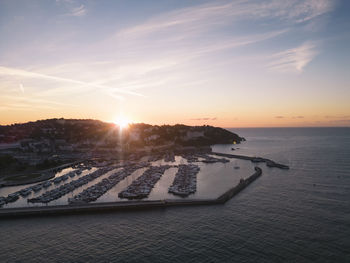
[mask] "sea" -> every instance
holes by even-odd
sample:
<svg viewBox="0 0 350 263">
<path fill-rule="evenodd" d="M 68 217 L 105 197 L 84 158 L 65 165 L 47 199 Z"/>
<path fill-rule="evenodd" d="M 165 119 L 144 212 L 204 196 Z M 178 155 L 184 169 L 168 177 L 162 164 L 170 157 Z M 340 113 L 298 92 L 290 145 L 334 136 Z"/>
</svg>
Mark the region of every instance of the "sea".
<svg viewBox="0 0 350 263">
<path fill-rule="evenodd" d="M 117 212 L 4 219 L 0 219 L 0 262 L 193 262 L 350 262 L 350 128 L 251 128 L 247 129 L 229 129 L 244 137 L 248 141 L 235 145 L 213 145 L 213 151 L 263 157 L 291 166 L 289 171 L 259 165 L 263 170 L 262 176 L 233 198 L 223 205 L 180 207 L 164 208 L 123 212 Z M 222 183 L 218 174 L 221 170 L 213 169 L 204 176 L 211 178 L 208 184 L 199 186 L 214 195 L 218 193 L 211 189 L 221 189 L 229 180 Z M 251 173 L 241 162 L 240 173 Z M 239 171 L 232 170 L 232 174 Z"/>
</svg>

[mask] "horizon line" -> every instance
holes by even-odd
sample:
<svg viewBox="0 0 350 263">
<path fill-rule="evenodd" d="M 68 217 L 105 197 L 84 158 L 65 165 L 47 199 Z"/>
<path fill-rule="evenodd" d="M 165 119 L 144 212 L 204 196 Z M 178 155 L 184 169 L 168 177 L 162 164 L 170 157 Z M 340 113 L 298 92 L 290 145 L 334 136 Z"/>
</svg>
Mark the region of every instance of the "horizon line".
<svg viewBox="0 0 350 263">
<path fill-rule="evenodd" d="M 272 129 L 277 128 L 350 128 L 350 126 L 297 126 L 239 126 L 233 127 L 235 126 L 218 126 L 206 124 L 198 125 L 189 125 L 181 123 L 171 124 L 165 124 L 167 123 L 159 124 L 153 124 L 142 122 L 132 122 L 129 124 L 146 124 L 154 126 L 160 126 L 169 125 L 173 126 L 175 125 L 196 126 L 207 126 L 205 125 L 227 129 L 249 129 L 268 128 Z M 67 120 L 87 120 L 98 121 L 108 123 L 113 123 L 113 121 L 105 121 L 97 119 L 89 118 L 81 118 L 83 119 L 75 118 L 65 118 L 61 117 L 59 118 L 53 118 L 43 119 L 31 120 L 24 122 L 17 122 L 5 124 L 0 124 L 0 126 L 5 126 L 18 125 L 25 124 L 31 122 L 35 122 L 40 121 L 60 119 Z"/>
</svg>

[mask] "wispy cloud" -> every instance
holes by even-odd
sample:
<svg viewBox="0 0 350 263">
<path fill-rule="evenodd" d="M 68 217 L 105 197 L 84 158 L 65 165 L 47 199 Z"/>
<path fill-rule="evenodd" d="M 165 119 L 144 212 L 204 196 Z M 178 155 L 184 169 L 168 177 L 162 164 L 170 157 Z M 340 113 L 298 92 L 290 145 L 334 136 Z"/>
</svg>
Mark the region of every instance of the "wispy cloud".
<svg viewBox="0 0 350 263">
<path fill-rule="evenodd" d="M 233 2 L 221 1 L 216 1 L 213 3 L 205 4 L 177 10 L 156 16 L 141 24 L 119 32 L 117 36 L 132 37 L 142 37 L 150 34 L 164 32 L 169 32 L 173 33 L 177 31 L 183 33 L 190 32 L 191 35 L 216 28 L 228 23 L 240 20 L 271 18 L 276 18 L 292 24 L 304 22 L 324 14 L 332 10 L 334 6 L 334 1 L 328 0 L 297 0 L 281 1 L 277 0 L 267 1 L 262 1 L 242 0 Z"/>
<path fill-rule="evenodd" d="M 76 80 L 65 78 L 49 75 L 33 72 L 20 69 L 5 67 L 0 66 L 0 75 L 19 76 L 19 77 L 32 78 L 44 79 L 63 82 L 67 82 L 80 85 L 103 89 L 104 91 L 117 92 L 124 94 L 134 95 L 139 96 L 143 96 L 142 94 L 118 88 L 114 88 L 102 85 Z"/>
<path fill-rule="evenodd" d="M 80 17 L 86 15 L 87 11 L 87 9 L 85 5 L 84 4 L 80 4 L 79 1 L 75 0 L 56 0 L 56 3 L 59 5 L 64 7 L 64 8 L 69 12 L 64 15 L 67 16 L 71 16 Z"/>
<path fill-rule="evenodd" d="M 305 66 L 312 61 L 312 60 L 317 54 L 316 47 L 315 43 L 311 42 L 306 42 L 300 46 L 277 53 L 271 56 L 272 62 L 268 63 L 268 67 L 272 69 L 283 72 L 302 72 Z"/>
<path fill-rule="evenodd" d="M 24 88 L 22 83 L 20 83 L 19 86 L 20 91 L 23 93 L 24 93 Z"/>
<path fill-rule="evenodd" d="M 337 120 L 330 120 L 329 123 L 333 124 L 331 125 L 342 126 L 350 126 L 350 119 L 341 119 Z"/>
<path fill-rule="evenodd" d="M 49 109 L 53 110 L 63 107 L 61 106 L 77 107 L 74 105 L 62 102 L 55 101 L 47 99 L 42 99 L 35 97 L 35 95 L 24 96 L 12 95 L 2 95 L 2 99 L 6 101 L 7 102 L 2 102 L 2 105 L 0 106 L 0 110 L 26 110 L 24 111 L 30 110 L 32 111 L 40 109 Z"/>
<path fill-rule="evenodd" d="M 189 120 L 200 121 L 204 121 L 213 120 L 217 120 L 217 117 L 206 117 L 202 118 L 193 118 Z"/>
<path fill-rule="evenodd" d="M 87 11 L 85 6 L 83 4 L 78 7 L 72 8 L 70 11 L 70 15 L 80 17 L 78 16 L 83 16 L 85 15 Z"/>
<path fill-rule="evenodd" d="M 73 104 L 69 104 L 67 103 L 50 100 L 35 98 L 32 96 L 21 96 L 7 95 L 3 95 L 2 98 L 10 101 L 15 101 L 19 103 L 28 104 L 50 104 L 60 106 L 74 106 Z"/>
<path fill-rule="evenodd" d="M 323 118 L 330 119 L 350 119 L 350 115 L 341 115 L 335 116 L 331 115 L 327 115 L 322 117 L 325 117 Z"/>
<path fill-rule="evenodd" d="M 282 119 L 286 117 L 283 116 L 275 116 L 276 119 Z"/>
</svg>

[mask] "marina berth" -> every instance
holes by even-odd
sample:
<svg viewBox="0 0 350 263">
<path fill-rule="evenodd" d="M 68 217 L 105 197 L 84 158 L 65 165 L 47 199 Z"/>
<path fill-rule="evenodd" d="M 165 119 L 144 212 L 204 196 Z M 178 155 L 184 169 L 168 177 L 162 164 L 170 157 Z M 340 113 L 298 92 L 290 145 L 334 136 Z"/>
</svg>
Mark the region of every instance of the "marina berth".
<svg viewBox="0 0 350 263">
<path fill-rule="evenodd" d="M 221 163 L 225 163 L 229 162 L 229 160 L 224 158 L 217 158 L 204 153 L 196 153 L 192 154 L 181 154 L 182 158 L 186 159 L 188 163 L 200 162 L 207 163 L 215 163 L 219 162 Z"/>
<path fill-rule="evenodd" d="M 60 177 L 55 177 L 57 178 L 53 179 L 53 183 L 56 184 L 60 183 L 62 180 L 62 178 Z"/>
<path fill-rule="evenodd" d="M 225 163 L 229 162 L 229 160 L 224 158 L 218 158 L 211 156 L 207 154 L 196 154 L 195 156 L 198 158 L 202 158 L 201 162 L 206 163 L 215 163 L 219 162 L 221 163 Z"/>
<path fill-rule="evenodd" d="M 186 160 L 188 163 L 199 162 L 198 156 L 197 158 L 195 155 L 191 154 L 182 154 L 181 157 L 185 159 L 186 159 Z"/>
<path fill-rule="evenodd" d="M 25 197 L 29 195 L 32 191 L 32 188 L 30 187 L 23 189 L 20 191 L 20 195 L 23 197 Z"/>
<path fill-rule="evenodd" d="M 42 189 L 42 185 L 40 184 L 33 186 L 32 188 L 34 192 L 37 192 L 41 190 Z"/>
<path fill-rule="evenodd" d="M 4 199 L 5 201 L 5 203 L 11 203 L 17 201 L 19 199 L 19 195 L 21 195 L 17 192 L 15 193 L 10 194 Z M 2 198 L 4 198 L 3 196 Z"/>
<path fill-rule="evenodd" d="M 86 189 L 77 195 L 72 198 L 68 199 L 69 204 L 89 203 L 90 202 L 95 201 L 101 196 L 112 188 L 117 184 L 128 176 L 130 175 L 137 170 L 149 166 L 149 164 L 147 163 L 141 163 L 143 164 L 132 165 L 127 166 L 123 169 L 115 173 L 114 173 L 107 178 L 105 178 L 100 182 Z"/>
<path fill-rule="evenodd" d="M 152 154 L 152 155 L 148 157 L 148 162 L 154 162 L 159 160 L 163 158 L 162 155 L 158 154 Z"/>
<path fill-rule="evenodd" d="M 71 192 L 77 188 L 82 186 L 99 177 L 115 168 L 116 167 L 103 167 L 105 168 L 101 168 L 78 179 L 62 185 L 59 187 L 55 189 L 48 191 L 37 197 L 29 199 L 26 201 L 33 203 L 47 203 L 57 199 Z"/>
<path fill-rule="evenodd" d="M 179 165 L 179 167 L 178 171 L 175 176 L 174 180 L 171 186 L 169 187 L 168 192 L 177 195 L 184 197 L 185 197 L 196 192 L 196 188 L 197 182 L 196 177 L 198 173 L 200 170 L 199 166 L 191 164 L 189 165 Z"/>
<path fill-rule="evenodd" d="M 70 176 L 71 178 L 75 176 L 77 171 L 80 171 L 80 175 L 85 168 L 80 168 L 80 169 L 76 171 L 72 171 L 68 173 L 47 181 L 39 183 L 35 185 L 25 188 L 13 193 L 9 194 L 7 198 L 4 197 L 6 203 L 10 203 L 14 202 L 18 200 L 20 195 L 23 199 L 24 198 L 28 197 L 32 192 L 36 193 L 44 189 L 49 187 L 53 184 L 57 185 L 58 184 L 62 182 L 67 180 Z"/>
<path fill-rule="evenodd" d="M 164 161 L 167 162 L 175 162 L 175 156 L 173 152 L 167 152 L 164 157 Z"/>
<path fill-rule="evenodd" d="M 6 205 L 6 198 L 4 197 L 0 197 L 0 207 L 2 207 L 5 203 Z"/>
<path fill-rule="evenodd" d="M 46 188 L 50 187 L 52 184 L 52 182 L 51 181 L 47 181 L 43 183 L 43 187 Z"/>
<path fill-rule="evenodd" d="M 154 186 L 159 180 L 166 170 L 170 168 L 172 166 L 167 165 L 163 165 L 161 166 L 153 166 L 148 169 L 138 178 L 129 186 L 124 190 L 117 195 L 121 198 L 134 199 L 140 199 L 145 198 L 149 195 L 152 190 Z"/>
</svg>

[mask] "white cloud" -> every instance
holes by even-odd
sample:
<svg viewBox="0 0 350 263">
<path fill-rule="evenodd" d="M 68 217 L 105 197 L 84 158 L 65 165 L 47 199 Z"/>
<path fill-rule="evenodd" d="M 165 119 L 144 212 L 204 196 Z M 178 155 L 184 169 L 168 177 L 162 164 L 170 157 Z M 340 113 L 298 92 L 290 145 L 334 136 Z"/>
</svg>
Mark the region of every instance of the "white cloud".
<svg viewBox="0 0 350 263">
<path fill-rule="evenodd" d="M 85 5 L 84 4 L 80 4 L 79 1 L 75 0 L 56 0 L 56 3 L 59 5 L 64 7 L 68 12 L 63 16 L 74 16 L 78 17 L 86 15 L 87 11 L 87 9 Z"/>
<path fill-rule="evenodd" d="M 139 96 L 144 96 L 140 94 L 135 92 L 134 92 L 118 88 L 112 88 L 107 86 L 91 83 L 81 81 L 72 79 L 59 77 L 28 71 L 20 69 L 5 67 L 1 67 L 0 65 L 0 75 L 19 76 L 19 77 L 32 78 L 44 79 L 62 82 L 66 82 L 79 85 L 88 86 L 96 88 L 100 88 L 104 90 L 109 90 L 115 92 L 132 95 Z"/>
<path fill-rule="evenodd" d="M 305 66 L 312 61 L 312 60 L 317 54 L 316 47 L 315 43 L 311 42 L 305 42 L 305 43 L 295 48 L 289 49 L 275 54 L 271 56 L 272 61 L 267 66 L 272 69 L 283 72 L 302 72 Z"/>
<path fill-rule="evenodd" d="M 33 95 L 29 95 L 23 96 L 23 94 L 21 95 L 2 95 L 2 99 L 6 101 L 1 102 L 0 110 L 31 110 L 31 111 L 39 109 L 55 109 L 62 108 L 62 106 L 76 107 L 76 105 L 69 104 L 61 102 L 48 99 L 41 99 L 37 97 L 39 96 Z"/>
<path fill-rule="evenodd" d="M 24 93 L 24 88 L 22 83 L 20 83 L 19 86 L 20 91 L 23 93 Z"/>
<path fill-rule="evenodd" d="M 238 20 L 249 20 L 253 19 L 257 20 L 266 18 L 273 19 L 279 19 L 290 24 L 295 24 L 307 21 L 331 11 L 334 6 L 334 1 L 328 0 L 291 0 L 287 1 L 273 0 L 257 1 L 245 0 L 231 2 L 223 1 L 216 1 L 213 3 L 198 5 L 173 11 L 156 16 L 141 24 L 121 31 L 116 35 L 119 37 L 132 37 L 139 38 L 149 34 L 166 32 L 171 33 L 177 33 L 193 35 L 200 33 L 204 31 L 209 31 L 213 29 Z"/>
<path fill-rule="evenodd" d="M 71 7 L 70 14 L 70 15 L 75 16 L 83 16 L 85 15 L 87 11 L 85 6 L 83 4 L 78 7 L 72 8 Z"/>
</svg>

